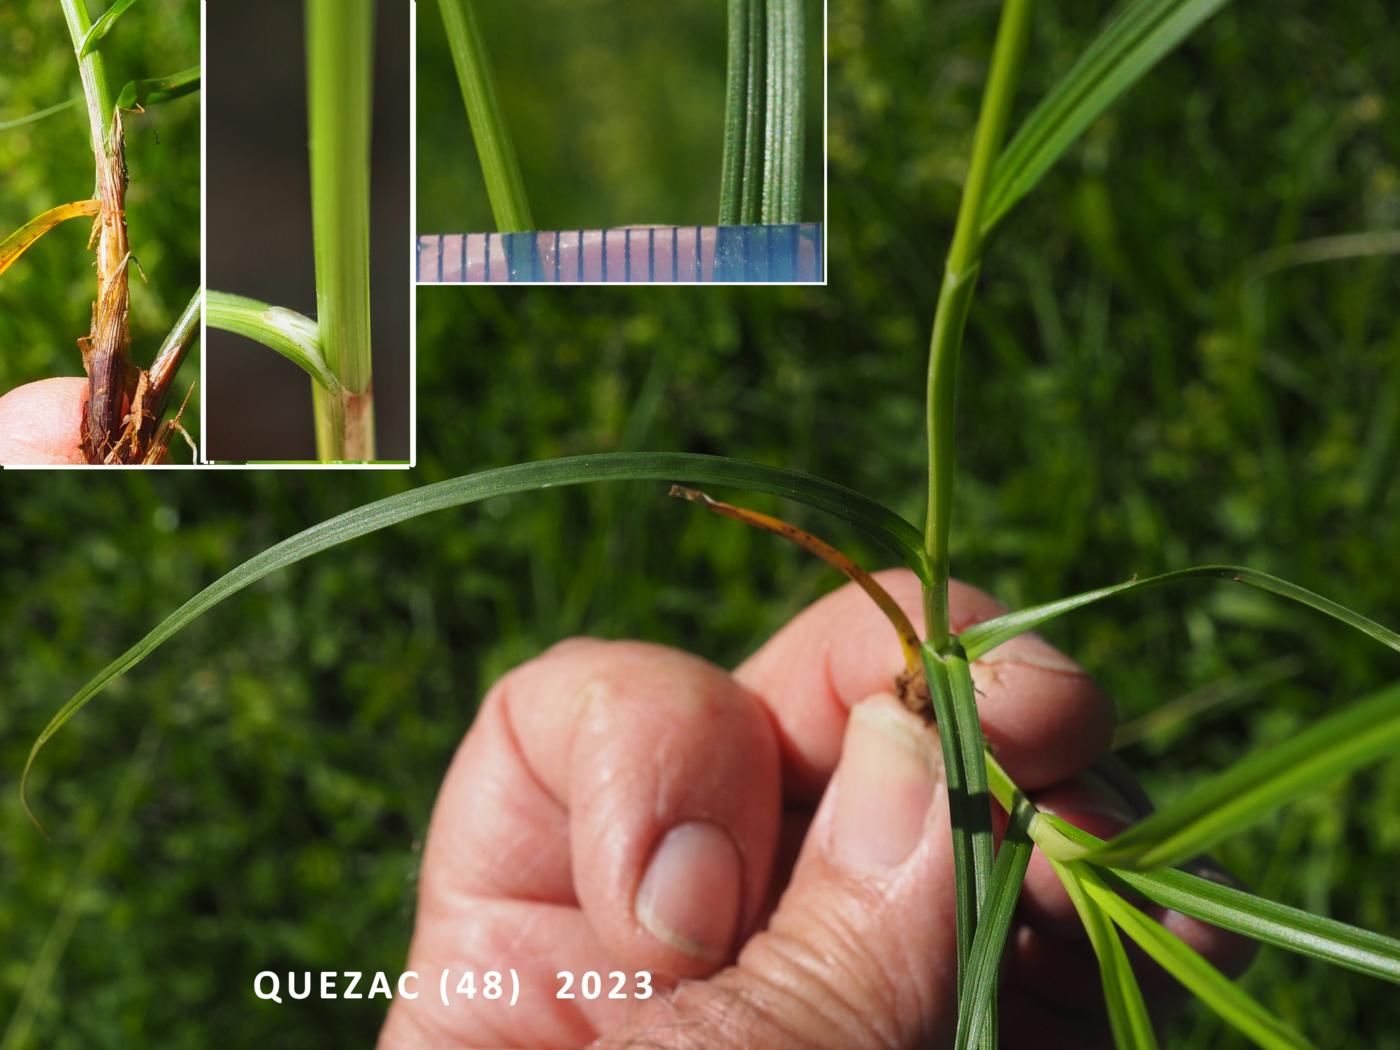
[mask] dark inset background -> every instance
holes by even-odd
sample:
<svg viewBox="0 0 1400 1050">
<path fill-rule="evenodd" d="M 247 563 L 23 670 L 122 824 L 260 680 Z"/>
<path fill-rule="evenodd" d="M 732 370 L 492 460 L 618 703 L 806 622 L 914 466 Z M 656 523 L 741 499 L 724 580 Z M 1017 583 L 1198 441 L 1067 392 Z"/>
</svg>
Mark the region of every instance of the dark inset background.
<svg viewBox="0 0 1400 1050">
<path fill-rule="evenodd" d="M 594 228 L 646 223 L 714 223 L 718 215 L 727 54 L 725 5 L 711 0 L 669 0 L 665 3 L 620 3 L 615 0 L 516 0 L 475 4 L 496 74 L 501 104 L 515 143 L 536 226 L 542 229 Z M 418 2 L 417 131 L 417 228 L 420 233 L 484 231 L 495 227 L 436 0 Z M 823 218 L 823 61 L 823 0 L 807 0 L 804 219 Z"/>
<path fill-rule="evenodd" d="M 316 317 L 316 305 L 310 195 L 303 4 L 278 0 L 212 0 L 207 6 L 207 280 L 212 289 L 248 296 Z M 409 261 L 409 35 L 405 0 L 380 0 L 377 17 L 372 154 L 371 253 L 372 337 L 378 459 L 409 458 L 410 310 Z M 206 452 L 212 459 L 311 459 L 316 455 L 309 378 L 286 359 L 240 335 L 208 331 Z"/>
<path fill-rule="evenodd" d="M 0 240 L 48 208 L 92 195 L 94 170 L 77 64 L 60 6 L 50 0 L 3 0 L 0 4 L 0 123 L 18 119 L 74 97 L 79 103 L 39 121 L 0 131 Z M 126 202 L 130 247 L 147 279 L 130 275 L 132 358 L 145 367 L 200 283 L 200 96 L 193 94 L 125 116 L 126 160 L 130 176 Z M 88 333 L 95 283 L 93 254 L 86 246 L 92 224 L 74 219 L 48 232 L 0 280 L 0 393 L 38 379 L 84 373 L 76 340 Z M 130 9 L 101 45 L 114 93 L 132 79 L 166 76 L 199 63 L 199 0 L 149 0 Z M 198 376 L 198 346 L 182 366 L 173 397 L 177 406 Z M 199 435 L 197 390 L 181 419 L 188 432 Z M 171 452 L 173 462 L 188 462 L 191 457 L 177 438 Z"/>
</svg>

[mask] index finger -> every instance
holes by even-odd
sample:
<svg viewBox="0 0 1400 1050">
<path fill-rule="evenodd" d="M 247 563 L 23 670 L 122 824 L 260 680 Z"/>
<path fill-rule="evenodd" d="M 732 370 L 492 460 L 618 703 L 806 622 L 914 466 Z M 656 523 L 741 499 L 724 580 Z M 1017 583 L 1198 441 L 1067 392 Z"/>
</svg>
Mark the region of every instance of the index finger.
<svg viewBox="0 0 1400 1050">
<path fill-rule="evenodd" d="M 904 662 L 894 630 L 870 600 L 852 584 L 819 600 L 792 620 L 735 671 L 735 678 L 767 704 L 778 727 L 787 793 L 804 800 L 817 798 L 836 765 L 850 707 L 873 694 L 890 691 Z M 1114 722 L 1113 707 L 1080 666 L 1032 633 L 1011 640 L 972 665 L 980 716 L 990 746 L 1017 783 L 1028 790 L 1048 785 L 1077 774 L 1109 746 Z M 950 608 L 955 632 L 1004 612 L 1005 608 L 984 592 L 954 580 L 950 584 Z M 905 569 L 874 574 L 923 634 L 922 598 L 918 579 Z"/>
</svg>

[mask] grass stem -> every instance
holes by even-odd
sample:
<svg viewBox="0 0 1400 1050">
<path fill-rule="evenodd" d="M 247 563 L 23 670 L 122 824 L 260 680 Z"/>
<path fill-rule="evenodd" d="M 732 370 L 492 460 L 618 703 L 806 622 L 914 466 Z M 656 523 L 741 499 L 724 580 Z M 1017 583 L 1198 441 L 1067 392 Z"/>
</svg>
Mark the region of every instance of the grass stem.
<svg viewBox="0 0 1400 1050">
<path fill-rule="evenodd" d="M 1005 136 L 1029 28 L 1032 0 L 1005 0 L 971 153 L 971 158 L 934 318 L 927 378 L 928 484 L 925 550 L 933 583 L 924 591 L 927 636 L 938 652 L 947 648 L 951 635 L 948 606 L 949 548 L 954 468 L 954 415 L 957 369 L 967 315 L 980 266 L 982 235 L 980 218 L 992 166 Z"/>
<path fill-rule="evenodd" d="M 439 6 L 497 226 L 499 232 L 524 232 L 535 228 L 515 150 L 496 92 L 491 64 L 471 0 L 438 0 Z"/>
<path fill-rule="evenodd" d="M 79 55 L 92 24 L 87 9 L 86 0 L 59 0 L 68 27 L 79 69 L 89 121 L 91 145 L 95 157 L 100 158 L 105 151 L 109 133 L 109 123 L 114 109 L 110 86 L 106 73 L 104 61 L 100 51 L 93 51 L 86 55 Z"/>
<path fill-rule="evenodd" d="M 327 366 L 344 390 L 339 397 L 320 383 L 313 383 L 318 458 L 325 460 L 370 460 L 374 458 L 369 271 L 370 142 L 372 107 L 374 7 L 372 0 L 306 0 L 312 209 L 320 347 Z"/>
</svg>

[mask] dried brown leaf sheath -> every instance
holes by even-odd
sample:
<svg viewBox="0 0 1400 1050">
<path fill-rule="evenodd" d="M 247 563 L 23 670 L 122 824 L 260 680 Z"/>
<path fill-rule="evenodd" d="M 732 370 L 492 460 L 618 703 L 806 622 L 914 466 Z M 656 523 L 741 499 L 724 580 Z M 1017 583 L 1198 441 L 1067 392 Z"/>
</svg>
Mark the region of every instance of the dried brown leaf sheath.
<svg viewBox="0 0 1400 1050">
<path fill-rule="evenodd" d="M 98 161 L 97 194 L 99 209 L 95 227 L 97 290 L 89 335 L 79 342 L 90 387 L 83 422 L 83 451 L 88 463 L 127 462 L 123 459 L 108 460 L 120 442 L 124 411 L 135 397 L 138 378 L 129 360 L 129 293 L 127 271 L 129 255 L 124 205 L 127 176 L 124 158 L 124 136 L 120 111 L 115 112 L 106 150 Z"/>
<path fill-rule="evenodd" d="M 82 427 L 82 451 L 89 464 L 158 463 L 171 434 L 160 426 L 172 380 L 184 352 L 182 347 L 166 360 L 156 362 L 149 373 L 135 365 L 130 357 L 129 298 L 129 268 L 132 263 L 124 207 L 128 177 L 124 155 L 124 132 L 120 109 L 113 114 L 111 133 L 97 167 L 98 212 L 92 234 L 96 252 L 97 296 L 92 308 L 90 333 L 78 341 L 89 383 Z"/>
</svg>

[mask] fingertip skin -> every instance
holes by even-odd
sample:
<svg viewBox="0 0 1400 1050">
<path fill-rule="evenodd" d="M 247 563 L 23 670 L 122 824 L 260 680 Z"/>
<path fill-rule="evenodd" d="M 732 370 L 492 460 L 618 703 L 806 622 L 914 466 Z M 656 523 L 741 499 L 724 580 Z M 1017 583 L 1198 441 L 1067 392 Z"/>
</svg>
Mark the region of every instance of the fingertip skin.
<svg viewBox="0 0 1400 1050">
<path fill-rule="evenodd" d="M 21 386 L 0 397 L 0 465 L 72 465 L 86 462 L 81 450 L 81 426 L 88 381 L 80 377 L 58 377 L 39 381 Z"/>
</svg>

